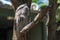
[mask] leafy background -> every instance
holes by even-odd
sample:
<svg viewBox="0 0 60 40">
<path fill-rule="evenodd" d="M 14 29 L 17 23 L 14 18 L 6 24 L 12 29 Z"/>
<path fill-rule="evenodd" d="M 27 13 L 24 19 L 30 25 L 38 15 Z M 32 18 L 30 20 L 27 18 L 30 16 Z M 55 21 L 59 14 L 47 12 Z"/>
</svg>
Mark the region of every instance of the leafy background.
<svg viewBox="0 0 60 40">
<path fill-rule="evenodd" d="M 32 0 L 32 2 L 34 2 L 41 6 L 48 6 L 49 5 L 49 1 L 47 0 Z M 1 1 L 5 1 L 10 2 L 10 0 L 0 0 L 0 7 L 5 7 L 6 9 L 6 7 L 11 9 L 11 5 L 9 3 L 7 4 L 6 2 L 4 6 L 4 3 Z M 60 5 L 57 9 L 56 14 L 56 22 L 60 21 Z M 60 3 L 60 0 L 57 0 L 57 3 Z"/>
<path fill-rule="evenodd" d="M 60 21 L 60 5 L 57 9 L 56 15 L 57 13 L 56 18 L 56 22 Z M 58 0 L 57 4 L 58 3 L 60 3 L 60 0 Z"/>
</svg>

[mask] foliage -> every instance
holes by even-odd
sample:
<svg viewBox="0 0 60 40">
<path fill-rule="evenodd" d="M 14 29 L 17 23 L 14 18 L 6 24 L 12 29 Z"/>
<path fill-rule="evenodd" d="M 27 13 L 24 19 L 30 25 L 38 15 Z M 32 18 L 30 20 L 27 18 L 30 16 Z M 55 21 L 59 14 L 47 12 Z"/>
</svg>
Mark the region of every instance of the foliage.
<svg viewBox="0 0 60 40">
<path fill-rule="evenodd" d="M 60 5 L 57 9 L 56 16 L 56 22 L 59 22 L 60 20 Z M 57 31 L 59 31 L 60 30 L 60 26 L 58 26 Z M 58 0 L 57 3 L 60 3 L 60 0 Z"/>
<path fill-rule="evenodd" d="M 41 6 L 42 7 L 43 6 L 47 6 L 48 4 L 48 0 L 32 0 L 32 2 L 34 2 Z"/>
<path fill-rule="evenodd" d="M 32 0 L 32 2 L 37 2 L 37 0 Z"/>
<path fill-rule="evenodd" d="M 60 21 L 60 5 L 57 9 L 56 16 L 56 22 Z"/>
<path fill-rule="evenodd" d="M 60 0 L 58 0 L 57 3 L 60 3 Z"/>
</svg>

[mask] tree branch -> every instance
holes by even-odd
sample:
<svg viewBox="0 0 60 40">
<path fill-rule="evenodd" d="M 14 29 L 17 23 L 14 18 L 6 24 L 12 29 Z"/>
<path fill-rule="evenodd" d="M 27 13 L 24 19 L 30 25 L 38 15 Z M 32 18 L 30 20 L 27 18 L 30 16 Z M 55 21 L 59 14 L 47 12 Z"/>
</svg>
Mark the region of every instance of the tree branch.
<svg viewBox="0 0 60 40">
<path fill-rule="evenodd" d="M 47 12 L 50 8 L 51 7 L 42 7 L 40 13 L 38 13 L 36 17 L 35 17 L 33 21 L 26 25 L 20 32 L 21 36 L 20 35 L 21 38 L 19 39 L 24 40 L 24 36 L 26 35 L 23 35 L 29 31 L 29 30 L 35 26 L 37 26 L 35 25 L 39 23 L 37 22 L 40 22 L 46 14 Z"/>
<path fill-rule="evenodd" d="M 26 33 L 27 32 L 33 27 L 40 21 L 42 20 L 42 19 L 46 14 L 48 10 L 48 8 L 46 7 L 42 7 L 40 13 L 37 14 L 37 15 L 32 22 L 25 26 L 20 32 L 22 34 Z"/>
</svg>

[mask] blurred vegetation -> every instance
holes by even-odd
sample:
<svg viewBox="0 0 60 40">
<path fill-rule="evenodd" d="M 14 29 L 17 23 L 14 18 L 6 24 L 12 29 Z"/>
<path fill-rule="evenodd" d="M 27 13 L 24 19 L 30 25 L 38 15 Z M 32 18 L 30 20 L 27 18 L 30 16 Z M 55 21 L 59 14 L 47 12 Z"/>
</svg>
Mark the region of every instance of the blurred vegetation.
<svg viewBox="0 0 60 40">
<path fill-rule="evenodd" d="M 60 6 L 58 6 L 56 14 L 56 22 L 59 22 L 60 20 Z M 59 31 L 60 30 L 60 26 L 58 26 L 57 31 Z M 58 0 L 57 3 L 60 3 L 60 0 Z"/>
<path fill-rule="evenodd" d="M 60 3 L 60 0 L 56 1 L 59 3 Z"/>
<path fill-rule="evenodd" d="M 34 2 L 41 6 L 46 6 L 47 3 L 46 2 L 42 2 L 45 0 L 42 1 L 43 0 L 38 1 L 40 0 L 32 0 L 32 2 Z M 60 21 L 60 5 L 57 9 L 56 16 L 56 22 Z M 5 4 L 4 6 L 0 0 L 0 7 L 11 9 L 12 9 L 12 6 Z M 57 3 L 60 3 L 60 0 L 58 0 Z M 49 0 L 46 0 L 47 1 Z"/>
<path fill-rule="evenodd" d="M 32 2 L 34 2 L 41 6 L 47 6 L 48 4 L 47 5 L 48 1 L 49 0 L 32 0 Z"/>
<path fill-rule="evenodd" d="M 3 8 L 12 9 L 12 6 L 7 4 L 3 4 L 0 0 L 0 8 Z"/>
<path fill-rule="evenodd" d="M 12 18 L 14 17 L 14 11 L 11 5 L 5 4 L 3 4 L 0 0 L 0 28 L 1 28 L 5 28 L 3 29 L 12 27 L 13 23 L 13 20 L 10 20 L 9 17 Z M 1 26 L 2 26 L 3 27 L 1 27 Z"/>
<path fill-rule="evenodd" d="M 60 21 L 60 5 L 57 9 L 56 16 L 56 22 Z M 60 0 L 58 0 L 58 2 L 56 3 L 60 3 Z"/>
<path fill-rule="evenodd" d="M 42 2 L 45 0 L 41 1 L 43 0 L 38 1 L 40 0 L 32 0 L 32 2 L 34 2 L 41 6 L 46 6 L 47 3 L 46 2 Z M 60 21 L 60 5 L 57 9 L 56 16 L 56 22 Z M 0 0 L 0 7 L 5 8 L 12 9 L 12 6 L 5 4 L 4 6 Z M 57 3 L 60 3 L 60 0 L 58 0 Z M 47 0 L 46 0 L 47 2 L 49 1 Z"/>
</svg>

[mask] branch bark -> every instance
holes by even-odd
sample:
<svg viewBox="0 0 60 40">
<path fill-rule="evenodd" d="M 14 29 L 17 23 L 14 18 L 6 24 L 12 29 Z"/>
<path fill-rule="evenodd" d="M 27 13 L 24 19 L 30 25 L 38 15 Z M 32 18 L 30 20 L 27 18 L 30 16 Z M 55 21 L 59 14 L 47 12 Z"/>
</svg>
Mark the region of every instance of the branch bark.
<svg viewBox="0 0 60 40">
<path fill-rule="evenodd" d="M 56 28 L 57 28 L 56 24 L 56 20 L 54 19 L 56 19 L 55 15 L 56 17 L 56 12 L 57 4 L 57 0 L 49 0 L 49 5 L 52 5 L 51 9 L 49 11 L 49 17 L 48 30 L 48 40 L 56 40 Z"/>
<path fill-rule="evenodd" d="M 15 11 L 20 4 L 21 6 L 21 3 L 19 1 L 15 0 L 11 0 L 11 2 L 14 8 Z"/>
<path fill-rule="evenodd" d="M 29 8 L 31 4 L 31 1 L 33 0 L 11 0 L 12 5 L 13 4 L 15 10 L 18 9 L 16 8 L 22 4 L 25 4 L 25 2 L 28 6 Z"/>
</svg>

